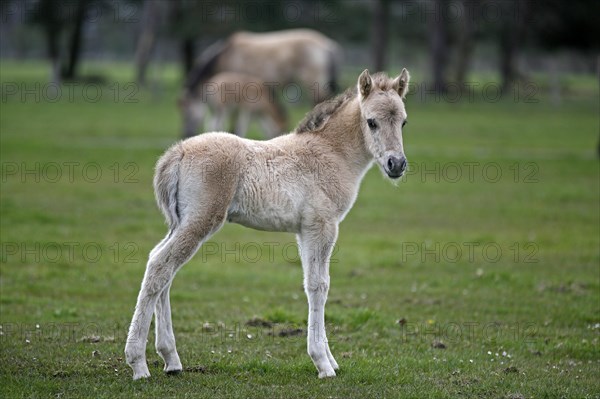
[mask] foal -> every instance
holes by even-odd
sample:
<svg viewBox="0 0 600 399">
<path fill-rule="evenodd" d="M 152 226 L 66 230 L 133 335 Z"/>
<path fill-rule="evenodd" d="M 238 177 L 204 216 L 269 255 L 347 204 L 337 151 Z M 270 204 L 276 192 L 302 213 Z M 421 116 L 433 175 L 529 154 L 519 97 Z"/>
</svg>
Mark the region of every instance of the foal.
<svg viewBox="0 0 600 399">
<path fill-rule="evenodd" d="M 133 370 L 133 379 L 150 377 L 145 355 L 146 341 L 153 312 L 156 316 L 156 350 L 165 362 L 164 370 L 168 373 L 180 372 L 182 367 L 176 348 L 171 319 L 169 292 L 175 274 L 195 253 L 201 245 L 227 221 L 262 230 L 290 232 L 296 233 L 304 274 L 304 286 L 309 304 L 307 350 L 321 377 L 334 377 L 338 365 L 331 353 L 326 336 L 324 320 L 324 308 L 329 288 L 329 260 L 338 232 L 338 226 L 355 201 L 362 178 L 374 161 L 389 178 L 396 179 L 403 175 L 407 164 L 403 149 L 402 130 L 407 118 L 403 100 L 408 90 L 409 74 L 404 68 L 398 77 L 391 79 L 381 73 L 371 76 L 366 69 L 358 78 L 357 87 L 315 107 L 292 133 L 262 142 L 243 139 L 227 133 L 210 133 L 197 136 L 175 144 L 158 160 L 154 181 L 157 202 L 168 222 L 170 232 L 151 252 L 128 335 L 125 351 L 127 362 Z"/>
<path fill-rule="evenodd" d="M 287 118 L 286 111 L 276 94 L 274 88 L 258 77 L 242 73 L 230 72 L 222 72 L 213 76 L 199 86 L 195 92 L 186 91 L 179 101 L 184 121 L 192 130 L 197 125 L 201 125 L 207 110 L 207 104 L 211 111 L 212 117 L 209 127 L 214 131 L 224 131 L 234 115 L 236 120 L 234 131 L 236 135 L 243 137 L 246 135 L 251 119 L 256 118 L 260 124 L 267 138 L 274 138 L 287 130 Z"/>
</svg>

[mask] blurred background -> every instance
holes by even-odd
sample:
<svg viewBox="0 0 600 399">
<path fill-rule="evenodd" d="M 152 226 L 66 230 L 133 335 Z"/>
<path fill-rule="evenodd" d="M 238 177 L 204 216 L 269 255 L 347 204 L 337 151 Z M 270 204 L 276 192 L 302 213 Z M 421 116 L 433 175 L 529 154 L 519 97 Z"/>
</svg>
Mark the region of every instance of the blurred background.
<svg viewBox="0 0 600 399">
<path fill-rule="evenodd" d="M 598 373 L 600 354 L 600 260 L 599 75 L 600 1 L 594 0 L 248 0 L 0 0 L 0 397 L 173 397 L 310 397 L 393 397 L 404 391 L 415 397 L 596 397 L 600 389 Z M 154 200 L 152 180 L 156 159 L 182 135 L 181 93 L 209 46 L 241 30 L 265 32 L 309 28 L 337 42 L 343 53 L 338 72 L 339 91 L 353 85 L 364 68 L 397 76 L 404 66 L 412 73 L 410 92 L 405 102 L 409 123 L 402 131 L 410 171 L 395 188 L 374 167 L 366 175 L 354 207 L 342 223 L 331 269 L 331 288 L 326 314 L 332 348 L 343 370 L 336 380 L 318 384 L 301 335 L 306 325 L 306 303 L 301 285 L 302 273 L 293 235 L 256 231 L 228 224 L 177 274 L 171 294 L 177 346 L 187 373 L 173 379 L 162 376 L 160 359 L 148 349 L 152 379 L 146 384 L 130 384 L 130 371 L 122 358 L 125 338 L 149 251 L 165 235 L 165 226 Z M 287 130 L 291 130 L 313 106 L 310 86 L 276 93 L 287 111 Z M 252 121 L 246 136 L 265 140 L 263 127 Z M 257 317 L 275 330 L 269 331 L 247 324 Z"/>
<path fill-rule="evenodd" d="M 110 79 L 110 66 L 116 63 L 128 66 L 131 80 L 158 93 L 166 85 L 165 70 L 170 70 L 181 83 L 191 69 L 197 56 L 210 44 L 240 30 L 260 32 L 296 28 L 313 28 L 343 44 L 345 71 L 369 67 L 372 71 L 393 70 L 404 65 L 416 73 L 420 81 L 428 84 L 427 90 L 440 92 L 457 89 L 472 81 L 494 81 L 507 91 L 516 83 L 530 81 L 544 75 L 537 90 L 550 90 L 553 101 L 558 102 L 573 89 L 563 74 L 596 74 L 600 28 L 592 16 L 600 14 L 600 5 L 594 0 L 559 1 L 505 0 L 378 0 L 320 1 L 316 0 L 250 1 L 237 0 L 209 1 L 174 0 L 170 1 L 143 0 L 3 0 L 1 4 L 2 24 L 0 42 L 0 54 L 3 60 L 18 62 L 36 60 L 46 62 L 48 82 L 83 80 L 105 82 Z"/>
</svg>

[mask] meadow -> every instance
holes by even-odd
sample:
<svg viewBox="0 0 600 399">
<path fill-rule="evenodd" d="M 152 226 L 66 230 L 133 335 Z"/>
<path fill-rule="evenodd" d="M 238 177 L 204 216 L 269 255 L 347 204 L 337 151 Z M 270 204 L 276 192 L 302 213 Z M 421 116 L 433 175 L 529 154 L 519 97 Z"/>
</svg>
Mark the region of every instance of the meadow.
<svg viewBox="0 0 600 399">
<path fill-rule="evenodd" d="M 46 83 L 47 66 L 36 63 L 18 64 L 4 61 L 0 66 L 1 249 L 0 278 L 0 397 L 150 397 L 361 398 L 372 397 L 457 398 L 597 398 L 600 394 L 600 200 L 598 148 L 598 81 L 592 76 L 563 76 L 560 81 L 563 94 L 560 105 L 550 100 L 547 79 L 535 77 L 536 94 L 491 101 L 479 95 L 453 102 L 410 95 L 407 104 L 409 119 L 404 140 L 411 173 L 394 187 L 375 167 L 367 174 L 354 207 L 342 224 L 331 267 L 331 287 L 326 313 L 331 348 L 342 368 L 335 379 L 319 380 L 306 350 L 306 301 L 302 288 L 302 273 L 293 235 L 253 231 L 237 225 L 225 225 L 177 275 L 171 291 L 174 329 L 184 372 L 176 376 L 164 376 L 151 331 L 147 350 L 151 379 L 133 382 L 122 352 L 149 250 L 166 234 L 166 226 L 153 198 L 152 184 L 153 167 L 159 155 L 180 136 L 180 121 L 175 102 L 179 85 L 176 66 L 160 69 L 161 83 L 142 90 L 129 82 L 133 73 L 127 64 L 86 65 L 86 72 L 106 73 L 108 81 L 102 85 L 64 84 L 58 97 Z M 309 107 L 301 105 L 292 108 L 292 123 L 297 123 Z M 353 84 L 354 75 L 348 72 L 345 83 Z M 262 138 L 256 129 L 249 136 Z"/>
</svg>

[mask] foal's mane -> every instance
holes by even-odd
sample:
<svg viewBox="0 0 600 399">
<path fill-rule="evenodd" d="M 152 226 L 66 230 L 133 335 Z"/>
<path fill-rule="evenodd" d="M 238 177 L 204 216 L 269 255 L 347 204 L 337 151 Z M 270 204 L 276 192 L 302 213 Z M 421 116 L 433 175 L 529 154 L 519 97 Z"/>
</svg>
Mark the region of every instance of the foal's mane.
<svg viewBox="0 0 600 399">
<path fill-rule="evenodd" d="M 331 99 L 322 102 L 315 106 L 312 110 L 308 112 L 298 125 L 294 131 L 299 134 L 303 133 L 316 131 L 323 127 L 329 118 L 348 101 L 357 95 L 357 91 L 356 87 L 351 87 L 344 92 Z"/>
<path fill-rule="evenodd" d="M 319 130 L 324 126 L 331 116 L 337 112 L 345 103 L 357 96 L 357 86 L 352 86 L 340 94 L 335 97 L 320 103 L 307 113 L 297 126 L 294 132 L 298 134 L 309 132 L 314 132 Z M 379 72 L 371 76 L 373 87 L 385 91 L 392 89 L 393 81 L 384 72 Z"/>
</svg>

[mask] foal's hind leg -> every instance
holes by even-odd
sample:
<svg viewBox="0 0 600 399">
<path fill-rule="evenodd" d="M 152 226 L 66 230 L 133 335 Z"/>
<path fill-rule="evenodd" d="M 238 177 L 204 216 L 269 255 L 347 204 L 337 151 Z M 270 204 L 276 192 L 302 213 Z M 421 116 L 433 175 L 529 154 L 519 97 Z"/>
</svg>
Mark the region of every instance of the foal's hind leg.
<svg viewBox="0 0 600 399">
<path fill-rule="evenodd" d="M 201 239 L 192 228 L 179 227 L 162 247 L 155 252 L 148 262 L 132 321 L 129 331 L 125 351 L 127 362 L 134 370 L 134 379 L 149 377 L 145 356 L 146 341 L 149 327 L 154 309 L 160 294 L 170 283 L 175 273 L 198 249 Z"/>
<path fill-rule="evenodd" d="M 182 371 L 182 366 L 176 349 L 175 338 L 173 331 L 171 316 L 170 300 L 169 296 L 172 279 L 163 290 L 160 295 L 155 307 L 155 347 L 157 352 L 164 361 L 164 371 L 168 374 L 176 374 Z"/>
<path fill-rule="evenodd" d="M 153 248 L 149 254 L 148 258 L 151 259 L 156 255 L 156 253 L 160 251 L 171 237 L 172 232 L 170 230 L 169 233 Z"/>
<path fill-rule="evenodd" d="M 196 219 L 178 227 L 160 249 L 154 252 L 148 263 L 129 332 L 125 351 L 128 364 L 132 367 L 134 374 L 134 379 L 149 377 L 145 354 L 146 342 L 153 311 L 157 308 L 157 348 L 166 363 L 165 368 L 166 372 L 182 370 L 176 350 L 170 314 L 170 304 L 168 298 L 170 285 L 175 274 L 183 264 L 191 258 L 205 239 L 223 224 L 225 217 L 225 211 L 216 214 L 214 213 L 204 220 Z"/>
</svg>

